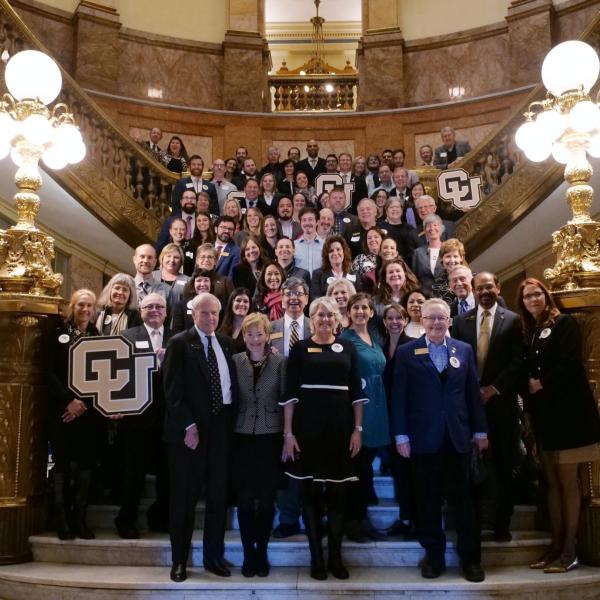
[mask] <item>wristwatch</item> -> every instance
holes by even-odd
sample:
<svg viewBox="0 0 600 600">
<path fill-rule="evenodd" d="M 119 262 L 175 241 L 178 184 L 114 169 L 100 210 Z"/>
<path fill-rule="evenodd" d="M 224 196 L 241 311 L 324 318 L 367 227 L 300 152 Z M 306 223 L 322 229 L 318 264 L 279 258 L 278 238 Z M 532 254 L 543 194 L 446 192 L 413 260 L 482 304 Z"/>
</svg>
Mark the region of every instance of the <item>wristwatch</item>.
<svg viewBox="0 0 600 600">
<path fill-rule="evenodd" d="M 363 427 L 358 425 L 354 427 L 355 430 L 362 433 L 363 431 Z"/>
</svg>

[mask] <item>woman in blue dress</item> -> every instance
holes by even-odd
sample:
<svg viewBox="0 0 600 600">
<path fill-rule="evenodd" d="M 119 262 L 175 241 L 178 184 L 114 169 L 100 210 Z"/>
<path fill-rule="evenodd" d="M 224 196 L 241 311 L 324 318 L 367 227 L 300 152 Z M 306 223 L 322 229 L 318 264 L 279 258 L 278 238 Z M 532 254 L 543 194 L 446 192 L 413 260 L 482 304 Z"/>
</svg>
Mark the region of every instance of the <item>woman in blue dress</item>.
<svg viewBox="0 0 600 600">
<path fill-rule="evenodd" d="M 359 478 L 356 491 L 350 503 L 346 531 L 347 536 L 354 541 L 361 542 L 382 539 L 367 518 L 367 507 L 376 497 L 373 486 L 373 473 L 372 464 L 379 448 L 386 447 L 391 443 L 390 438 L 386 394 L 382 375 L 386 365 L 386 360 L 379 340 L 369 325 L 374 315 L 373 300 L 369 294 L 359 293 L 350 298 L 347 311 L 350 326 L 341 333 L 341 338 L 349 341 L 355 346 L 358 358 L 358 369 L 364 396 L 370 400 L 364 405 L 363 420 L 363 442 L 361 450 L 355 459 L 357 474 Z"/>
</svg>

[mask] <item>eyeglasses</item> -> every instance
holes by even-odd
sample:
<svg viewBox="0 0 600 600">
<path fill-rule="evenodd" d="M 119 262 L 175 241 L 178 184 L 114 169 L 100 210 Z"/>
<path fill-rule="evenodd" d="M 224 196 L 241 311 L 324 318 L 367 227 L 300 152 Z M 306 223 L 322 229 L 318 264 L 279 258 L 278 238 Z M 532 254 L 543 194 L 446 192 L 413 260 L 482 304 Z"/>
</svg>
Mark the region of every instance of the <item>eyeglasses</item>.
<svg viewBox="0 0 600 600">
<path fill-rule="evenodd" d="M 164 310 L 166 307 L 162 305 L 156 304 L 149 304 L 142 307 L 142 310 Z"/>
<path fill-rule="evenodd" d="M 422 316 L 422 319 L 425 319 L 434 322 L 444 322 L 448 320 L 448 317 L 445 315 L 432 315 L 430 316 Z"/>
<path fill-rule="evenodd" d="M 302 297 L 306 295 L 304 291 L 286 291 L 282 294 L 286 297 L 293 297 L 298 298 Z"/>
<path fill-rule="evenodd" d="M 535 292 L 528 294 L 523 295 L 523 300 L 526 301 L 543 298 L 544 294 L 542 291 L 537 291 L 539 292 Z"/>
</svg>

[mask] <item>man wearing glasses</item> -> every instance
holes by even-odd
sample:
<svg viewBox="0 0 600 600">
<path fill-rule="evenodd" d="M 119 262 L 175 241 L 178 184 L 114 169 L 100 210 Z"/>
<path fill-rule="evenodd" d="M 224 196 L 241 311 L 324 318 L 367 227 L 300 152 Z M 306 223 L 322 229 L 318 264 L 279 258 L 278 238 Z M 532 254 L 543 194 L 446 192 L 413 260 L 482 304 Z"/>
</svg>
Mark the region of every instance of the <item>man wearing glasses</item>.
<svg viewBox="0 0 600 600">
<path fill-rule="evenodd" d="M 449 324 L 450 312 L 448 305 L 440 299 L 429 299 L 421 306 L 425 335 L 419 339 L 399 347 L 396 354 L 392 398 L 392 429 L 398 453 L 412 462 L 413 481 L 417 511 L 417 532 L 419 541 L 427 553 L 421 567 L 421 575 L 426 578 L 438 578 L 445 570 L 446 537 L 442 528 L 441 511 L 443 499 L 447 499 L 456 517 L 457 549 L 465 579 L 474 582 L 484 581 L 485 576 L 480 564 L 481 547 L 479 530 L 472 501 L 470 470 L 472 452 L 481 453 L 488 445 L 485 414 L 480 399 L 476 365 L 473 351 L 468 344 L 446 337 Z"/>
<path fill-rule="evenodd" d="M 168 531 L 168 476 L 165 450 L 162 446 L 162 425 L 164 418 L 164 398 L 160 365 L 164 356 L 167 342 L 171 335 L 171 330 L 164 325 L 167 314 L 166 300 L 158 293 L 149 293 L 140 303 L 141 315 L 143 324 L 126 330 L 121 334 L 134 344 L 134 352 L 156 353 L 159 370 L 152 374 L 153 403 L 140 415 L 129 415 L 117 420 L 118 430 L 116 442 L 121 469 L 121 505 L 115 524 L 120 537 L 126 539 L 135 539 L 140 537 L 136 522 L 145 479 L 152 457 L 156 457 L 156 500 L 148 509 L 148 526 L 151 531 Z"/>
</svg>

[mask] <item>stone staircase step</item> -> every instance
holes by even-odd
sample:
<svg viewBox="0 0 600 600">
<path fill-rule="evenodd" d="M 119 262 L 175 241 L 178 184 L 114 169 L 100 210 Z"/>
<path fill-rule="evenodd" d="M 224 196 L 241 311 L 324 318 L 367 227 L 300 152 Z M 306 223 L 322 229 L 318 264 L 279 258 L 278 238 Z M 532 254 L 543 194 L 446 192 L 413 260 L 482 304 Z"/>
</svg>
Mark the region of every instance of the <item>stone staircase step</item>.
<svg viewBox="0 0 600 600">
<path fill-rule="evenodd" d="M 114 531 L 96 531 L 96 540 L 61 541 L 51 533 L 30 537 L 35 561 L 93 565 L 146 566 L 168 566 L 171 561 L 169 535 L 149 533 L 137 540 L 121 540 Z M 423 557 L 423 550 L 417 541 L 388 540 L 363 544 L 344 541 L 343 554 L 348 566 L 365 567 L 401 567 L 416 566 Z M 550 540 L 545 532 L 515 532 L 513 541 L 509 543 L 483 542 L 482 547 L 483 564 L 489 566 L 526 565 L 542 554 Z M 285 567 L 309 566 L 310 559 L 306 536 L 299 535 L 283 540 L 272 539 L 269 545 L 269 558 L 272 566 Z M 228 531 L 225 539 L 226 557 L 235 565 L 240 567 L 244 558 L 238 532 Z M 192 565 L 202 566 L 202 531 L 195 531 L 192 543 Z M 456 566 L 458 561 L 454 548 L 452 532 L 449 537 L 446 559 L 448 566 Z"/>
<path fill-rule="evenodd" d="M 219 578 L 195 567 L 188 570 L 188 579 L 182 583 L 170 582 L 168 568 L 162 567 L 100 566 L 72 565 L 33 562 L 19 565 L 0 566 L 0 597 L 4 600 L 253 600 L 339 600 L 343 594 L 355 600 L 455 600 L 538 600 L 597 599 L 600 586 L 600 568 L 583 567 L 565 575 L 552 576 L 523 567 L 495 567 L 486 569 L 486 580 L 478 584 L 466 582 L 456 568 L 451 568 L 437 580 L 423 580 L 416 568 L 352 568 L 349 580 L 341 581 L 330 578 L 321 582 L 311 579 L 307 568 L 273 568 L 269 577 L 246 579 L 235 568 L 231 578 Z"/>
</svg>

